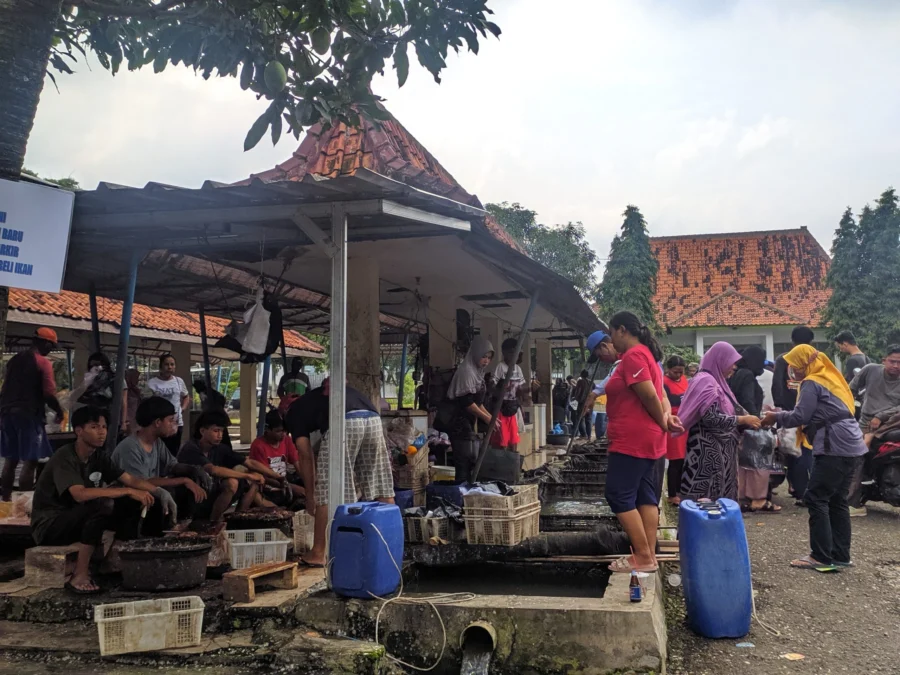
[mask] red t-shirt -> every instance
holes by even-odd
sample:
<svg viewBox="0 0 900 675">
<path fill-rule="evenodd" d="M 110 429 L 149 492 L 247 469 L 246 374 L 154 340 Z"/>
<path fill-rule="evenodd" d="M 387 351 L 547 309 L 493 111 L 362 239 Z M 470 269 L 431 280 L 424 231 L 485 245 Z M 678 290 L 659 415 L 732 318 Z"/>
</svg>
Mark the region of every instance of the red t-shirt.
<svg viewBox="0 0 900 675">
<path fill-rule="evenodd" d="M 299 462 L 296 448 L 287 433 L 278 447 L 272 446 L 262 437 L 255 439 L 251 445 L 249 457 L 266 465 L 273 471 L 281 476 L 285 476 L 287 471 L 287 465 Z"/>
<path fill-rule="evenodd" d="M 639 344 L 625 353 L 606 385 L 607 403 L 609 451 L 650 459 L 658 459 L 666 455 L 666 434 L 645 409 L 638 395 L 631 389 L 631 385 L 650 380 L 661 399 L 663 394 L 661 369 L 646 346 Z"/>
</svg>

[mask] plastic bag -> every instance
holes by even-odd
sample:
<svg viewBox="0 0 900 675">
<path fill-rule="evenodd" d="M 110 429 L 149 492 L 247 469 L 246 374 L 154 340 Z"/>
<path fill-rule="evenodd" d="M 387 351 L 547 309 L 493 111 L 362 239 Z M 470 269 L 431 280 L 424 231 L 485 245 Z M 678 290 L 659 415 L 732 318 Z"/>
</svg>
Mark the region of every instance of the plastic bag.
<svg viewBox="0 0 900 675">
<path fill-rule="evenodd" d="M 802 455 L 802 450 L 798 442 L 797 433 L 797 428 L 780 428 L 777 432 L 777 436 L 778 448 L 783 455 L 787 456 L 798 457 Z"/>
<path fill-rule="evenodd" d="M 264 292 L 261 286 L 257 291 L 256 303 L 244 313 L 246 332 L 243 336 L 241 344 L 243 351 L 254 354 L 266 354 L 269 332 L 270 312 L 263 307 Z"/>
<path fill-rule="evenodd" d="M 775 435 L 768 430 L 760 429 L 747 429 L 742 433 L 739 449 L 739 466 L 746 468 L 764 470 L 770 470 L 774 467 Z"/>
</svg>

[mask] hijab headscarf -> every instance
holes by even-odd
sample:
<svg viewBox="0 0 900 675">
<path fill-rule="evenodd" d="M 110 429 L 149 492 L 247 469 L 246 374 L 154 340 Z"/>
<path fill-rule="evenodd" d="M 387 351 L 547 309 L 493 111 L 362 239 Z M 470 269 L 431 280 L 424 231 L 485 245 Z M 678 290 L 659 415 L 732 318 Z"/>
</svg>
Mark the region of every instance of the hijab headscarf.
<svg viewBox="0 0 900 675">
<path fill-rule="evenodd" d="M 727 415 L 733 415 L 735 411 L 728 383 L 724 373 L 742 357 L 731 344 L 724 342 L 716 342 L 706 353 L 701 360 L 699 371 L 692 380 L 682 400 L 678 415 L 686 431 L 699 422 L 703 415 L 713 404 L 718 403 L 720 412 Z"/>
<path fill-rule="evenodd" d="M 800 385 L 808 381 L 816 382 L 825 388 L 843 402 L 849 411 L 853 413 L 855 409 L 854 397 L 843 375 L 825 354 L 818 351 L 810 345 L 797 345 L 784 356 L 786 362 L 794 369 L 805 370 L 806 374 Z"/>
<path fill-rule="evenodd" d="M 479 361 L 488 353 L 493 354 L 494 350 L 490 340 L 480 335 L 475 337 L 463 361 L 457 369 L 452 379 L 447 392 L 447 397 L 452 400 L 481 391 L 486 388 L 485 379 L 485 369 L 480 366 Z"/>
<path fill-rule="evenodd" d="M 765 367 L 766 353 L 761 347 L 753 345 L 745 348 L 741 354 L 741 358 L 738 362 L 738 368 L 747 368 L 753 373 L 754 377 L 758 377 L 763 374 Z"/>
</svg>

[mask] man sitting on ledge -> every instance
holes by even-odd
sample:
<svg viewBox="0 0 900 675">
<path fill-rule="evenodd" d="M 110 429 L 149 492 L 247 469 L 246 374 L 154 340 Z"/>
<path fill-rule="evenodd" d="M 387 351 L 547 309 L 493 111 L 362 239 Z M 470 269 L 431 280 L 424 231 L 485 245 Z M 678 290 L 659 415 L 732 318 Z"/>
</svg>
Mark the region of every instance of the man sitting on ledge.
<svg viewBox="0 0 900 675">
<path fill-rule="evenodd" d="M 211 486 L 212 480 L 202 468 L 185 464 L 178 464 L 168 449 L 163 439 L 177 433 L 176 410 L 171 402 L 159 396 L 153 396 L 140 403 L 134 416 L 139 430 L 121 441 L 112 453 L 112 460 L 121 470 L 163 489 L 175 501 L 170 507 L 170 512 L 179 523 L 175 529 L 185 529 L 194 516 L 196 505 L 204 502 L 207 498 L 206 488 Z M 142 530 L 142 535 L 161 536 L 167 524 L 158 517 L 162 512 L 158 512 L 146 518 Z"/>
<path fill-rule="evenodd" d="M 214 522 L 220 521 L 235 498 L 239 500 L 237 511 L 243 511 L 255 506 L 274 508 L 275 504 L 262 498 L 261 489 L 266 483 L 266 477 L 280 482 L 281 477 L 262 463 L 244 457 L 222 444 L 222 435 L 229 422 L 227 415 L 219 411 L 209 411 L 201 414 L 197 421 L 192 440 L 184 444 L 180 450 L 177 459 L 179 463 L 201 467 L 216 480 L 211 491 L 212 507 L 209 519 Z"/>
<path fill-rule="evenodd" d="M 34 491 L 31 524 L 34 539 L 38 545 L 53 546 L 77 545 L 78 551 L 75 573 L 66 586 L 67 590 L 80 594 L 94 594 L 101 591 L 90 575 L 89 565 L 92 554 L 100 543 L 104 531 L 116 529 L 115 507 L 118 501 L 135 501 L 140 508 L 151 508 L 156 501 L 154 497 L 157 487 L 118 468 L 110 459 L 110 455 L 101 450 L 107 438 L 108 412 L 94 406 L 85 406 L 74 412 L 71 421 L 76 437 L 75 443 L 62 447 L 50 458 L 41 474 Z M 104 487 L 117 481 L 126 487 Z"/>
</svg>

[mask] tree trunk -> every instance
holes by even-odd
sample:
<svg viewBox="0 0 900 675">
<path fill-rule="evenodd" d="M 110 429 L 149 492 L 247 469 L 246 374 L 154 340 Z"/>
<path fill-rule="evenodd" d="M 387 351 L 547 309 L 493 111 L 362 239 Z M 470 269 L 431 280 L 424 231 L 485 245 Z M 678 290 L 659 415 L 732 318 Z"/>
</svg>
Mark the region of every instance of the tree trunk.
<svg viewBox="0 0 900 675">
<path fill-rule="evenodd" d="M 4 102 L 0 107 L 0 178 L 18 180 L 23 165 L 27 141 L 33 125 L 49 59 L 55 25 L 59 19 L 61 10 L 61 0 L 0 0 L 0 90 Z"/>
<path fill-rule="evenodd" d="M 61 14 L 61 0 L 0 0 L 0 90 L 4 102 L 0 106 L 0 179 L 19 180 L 24 160 L 28 138 L 32 129 L 49 59 L 55 25 Z M 5 344 L 9 289 L 0 286 L 0 355 L 5 350 Z"/>
</svg>

